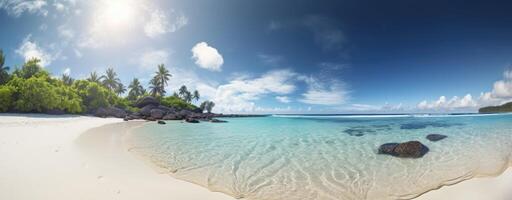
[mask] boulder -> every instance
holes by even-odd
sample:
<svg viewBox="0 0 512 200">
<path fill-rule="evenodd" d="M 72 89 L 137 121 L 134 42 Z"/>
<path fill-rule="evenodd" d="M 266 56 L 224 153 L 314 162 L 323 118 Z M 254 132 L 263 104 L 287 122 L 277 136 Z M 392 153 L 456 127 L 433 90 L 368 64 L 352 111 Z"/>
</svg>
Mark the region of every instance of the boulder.
<svg viewBox="0 0 512 200">
<path fill-rule="evenodd" d="M 180 120 L 183 118 L 179 118 L 176 114 L 170 113 L 166 115 L 161 119 L 166 120 Z"/>
<path fill-rule="evenodd" d="M 444 139 L 448 136 L 445 135 L 437 134 L 430 134 L 426 136 L 426 140 L 427 139 L 434 142 Z"/>
<path fill-rule="evenodd" d="M 151 121 L 155 121 L 157 120 L 151 117 L 147 117 L 146 120 Z"/>
<path fill-rule="evenodd" d="M 158 107 L 159 106 L 151 105 L 147 105 L 145 106 L 141 109 L 140 110 L 139 112 L 141 116 L 147 117 L 151 116 L 151 110 L 152 110 Z"/>
<path fill-rule="evenodd" d="M 228 121 L 217 119 L 210 119 L 210 122 L 215 123 L 225 123 Z"/>
<path fill-rule="evenodd" d="M 139 108 L 142 108 L 149 105 L 157 106 L 161 104 L 159 102 L 156 98 L 149 96 L 139 99 L 135 104 L 135 106 Z"/>
<path fill-rule="evenodd" d="M 154 118 L 155 119 L 162 119 L 165 114 L 165 111 L 158 109 L 152 109 L 150 112 L 150 117 Z"/>
<path fill-rule="evenodd" d="M 186 118 L 185 121 L 189 123 L 198 123 L 200 122 L 196 119 L 190 118 Z"/>
<path fill-rule="evenodd" d="M 379 154 L 386 154 L 398 157 L 407 158 L 418 158 L 422 157 L 429 151 L 428 147 L 427 147 L 420 142 L 418 141 L 407 141 L 409 142 L 399 143 L 388 143 L 384 144 L 379 147 Z"/>
<path fill-rule="evenodd" d="M 167 123 L 164 121 L 159 120 L 157 123 L 159 124 L 163 124 L 162 125 Z"/>
<path fill-rule="evenodd" d="M 98 108 L 94 115 L 98 117 L 110 117 L 123 118 L 127 116 L 127 112 L 122 109 L 115 107 L 110 107 L 106 108 Z"/>
<path fill-rule="evenodd" d="M 193 112 L 186 110 L 182 110 L 178 112 L 177 115 L 178 116 L 183 119 L 192 117 Z"/>
</svg>

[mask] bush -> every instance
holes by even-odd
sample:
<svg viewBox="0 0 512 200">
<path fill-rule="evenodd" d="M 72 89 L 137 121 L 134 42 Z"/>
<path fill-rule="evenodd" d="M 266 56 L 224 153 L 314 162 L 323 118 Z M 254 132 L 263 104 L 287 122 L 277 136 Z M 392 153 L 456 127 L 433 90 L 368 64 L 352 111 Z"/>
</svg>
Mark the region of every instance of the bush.
<svg viewBox="0 0 512 200">
<path fill-rule="evenodd" d="M 0 86 L 0 112 L 5 112 L 9 110 L 13 102 L 13 93 L 14 89 L 10 87 L 6 86 Z"/>
<path fill-rule="evenodd" d="M 91 112 L 101 107 L 108 107 L 113 104 L 113 99 L 116 98 L 114 94 L 102 86 L 97 83 L 84 80 L 78 80 L 74 82 L 73 87 L 82 101 L 83 110 Z"/>
<path fill-rule="evenodd" d="M 198 108 L 194 105 L 186 102 L 180 98 L 178 97 L 172 96 L 168 96 L 170 97 L 165 97 L 161 99 L 161 104 L 168 107 L 172 107 L 180 109 L 190 110 L 194 110 Z"/>
</svg>

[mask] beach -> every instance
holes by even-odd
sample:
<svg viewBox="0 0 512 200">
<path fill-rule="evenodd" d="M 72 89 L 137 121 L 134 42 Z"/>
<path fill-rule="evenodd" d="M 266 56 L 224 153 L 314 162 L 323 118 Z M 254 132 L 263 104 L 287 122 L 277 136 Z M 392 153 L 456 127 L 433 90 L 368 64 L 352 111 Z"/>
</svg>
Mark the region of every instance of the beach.
<svg viewBox="0 0 512 200">
<path fill-rule="evenodd" d="M 124 143 L 126 131 L 132 127 L 139 126 L 146 122 L 138 121 L 124 122 L 120 119 L 77 116 L 19 115 L 0 115 L 0 199 L 50 199 L 54 200 L 65 199 L 144 199 L 151 195 L 150 199 L 217 200 L 230 199 L 235 199 L 220 192 L 212 192 L 205 188 L 195 184 L 173 178 L 167 174 L 157 172 L 155 168 L 132 153 Z M 504 173 L 495 177 L 487 177 L 475 178 L 427 192 L 415 199 L 426 200 L 444 199 L 467 200 L 478 199 L 503 200 L 512 198 L 512 169 L 506 169 Z"/>
<path fill-rule="evenodd" d="M 120 123 L 123 119 L 74 116 L 20 115 L 8 115 L 2 114 L 0 120 L 0 199 L 22 200 L 47 199 L 51 200 L 86 199 L 180 199 L 201 200 L 205 199 L 220 200 L 233 198 L 223 194 L 211 192 L 204 188 L 184 181 L 178 180 L 164 174 L 159 174 L 150 166 L 138 159 L 125 149 L 122 148 L 121 141 L 114 134 L 103 137 L 98 137 L 99 141 L 90 138 L 77 142 L 78 138 L 88 130 L 106 125 Z M 90 147 L 95 150 L 88 149 L 83 145 L 95 145 Z M 88 143 L 98 141 L 96 144 Z"/>
</svg>

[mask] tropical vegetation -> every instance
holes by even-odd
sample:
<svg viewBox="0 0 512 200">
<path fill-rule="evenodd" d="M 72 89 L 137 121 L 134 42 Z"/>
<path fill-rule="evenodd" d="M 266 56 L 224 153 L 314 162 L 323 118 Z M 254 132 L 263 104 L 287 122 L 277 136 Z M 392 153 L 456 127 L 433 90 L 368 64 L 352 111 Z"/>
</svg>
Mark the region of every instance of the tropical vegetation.
<svg viewBox="0 0 512 200">
<path fill-rule="evenodd" d="M 479 113 L 497 113 L 512 112 L 512 102 L 510 102 L 497 106 L 493 106 L 483 107 L 479 109 Z"/>
<path fill-rule="evenodd" d="M 58 114 L 69 113 L 76 114 L 93 113 L 98 109 L 112 106 L 130 111 L 137 110 L 133 107 L 140 98 L 148 96 L 153 96 L 163 105 L 180 109 L 195 110 L 199 109 L 210 112 L 214 105 L 212 101 L 204 101 L 199 108 L 192 103 L 193 99 L 197 103 L 201 97 L 198 91 L 189 92 L 185 84 L 170 96 L 166 96 L 166 88 L 170 79 L 172 76 L 169 70 L 162 64 L 157 66 L 155 74 L 149 82 L 149 90 L 146 90 L 138 78 L 134 78 L 126 87 L 118 76 L 113 67 L 108 68 L 102 76 L 96 72 L 91 72 L 87 78 L 83 79 L 75 79 L 68 74 L 64 74 L 60 77 L 54 77 L 46 70 L 41 65 L 41 60 L 34 58 L 29 60 L 19 67 L 12 68 L 5 66 L 5 56 L 2 50 L 0 50 L 0 112 L 18 112 L 41 113 Z"/>
</svg>

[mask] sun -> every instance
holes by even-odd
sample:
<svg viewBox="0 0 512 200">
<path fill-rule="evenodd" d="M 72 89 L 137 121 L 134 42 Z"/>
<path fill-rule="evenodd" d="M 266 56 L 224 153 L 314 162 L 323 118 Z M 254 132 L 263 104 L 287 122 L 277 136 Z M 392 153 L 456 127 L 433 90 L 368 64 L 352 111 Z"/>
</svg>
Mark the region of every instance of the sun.
<svg viewBox="0 0 512 200">
<path fill-rule="evenodd" d="M 125 26 L 129 26 L 135 19 L 137 11 L 136 6 L 133 1 L 127 0 L 107 0 L 102 2 L 98 9 L 97 17 L 101 20 L 103 20 L 104 25 L 114 28 L 122 28 Z"/>
</svg>

